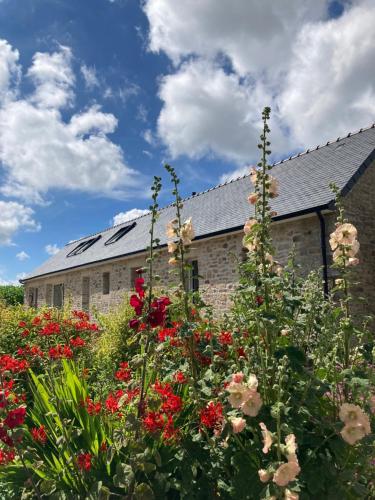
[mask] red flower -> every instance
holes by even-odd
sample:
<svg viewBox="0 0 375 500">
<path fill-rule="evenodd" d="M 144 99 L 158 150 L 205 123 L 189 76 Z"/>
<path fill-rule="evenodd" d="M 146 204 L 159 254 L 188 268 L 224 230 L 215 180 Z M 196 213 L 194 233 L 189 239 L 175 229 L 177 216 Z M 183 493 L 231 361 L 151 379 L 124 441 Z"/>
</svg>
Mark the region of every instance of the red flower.
<svg viewBox="0 0 375 500">
<path fill-rule="evenodd" d="M 20 321 L 18 325 L 20 328 L 25 328 L 27 325 L 25 321 Z"/>
<path fill-rule="evenodd" d="M 78 455 L 77 460 L 78 467 L 82 470 L 88 471 L 91 469 L 92 461 L 92 455 L 89 453 L 83 453 Z"/>
<path fill-rule="evenodd" d="M 108 447 L 107 446 L 106 442 L 104 440 L 101 444 L 100 449 L 101 452 L 106 452 Z"/>
<path fill-rule="evenodd" d="M 206 342 L 210 342 L 213 337 L 213 334 L 211 332 L 207 331 L 205 332 L 204 333 L 204 337 L 206 341 Z"/>
<path fill-rule="evenodd" d="M 187 380 L 185 376 L 181 371 L 177 371 L 174 375 L 174 381 L 177 383 L 183 384 L 187 382 Z"/>
<path fill-rule="evenodd" d="M 91 399 L 88 397 L 86 397 L 85 405 L 88 413 L 90 415 L 97 415 L 101 412 L 102 406 L 100 402 L 95 402 Z"/>
<path fill-rule="evenodd" d="M 110 393 L 107 398 L 105 402 L 106 409 L 111 413 L 115 413 L 120 410 L 119 401 L 124 394 L 124 391 L 120 390 L 116 391 L 116 393 Z"/>
<path fill-rule="evenodd" d="M 4 355 L 0 356 L 0 373 L 2 372 L 9 371 L 12 373 L 19 373 L 28 369 L 29 365 L 26 360 L 18 360 L 9 355 Z"/>
<path fill-rule="evenodd" d="M 130 298 L 130 305 L 134 308 L 135 312 L 136 315 L 139 316 L 142 314 L 143 304 L 143 302 L 137 295 L 133 294 Z"/>
<path fill-rule="evenodd" d="M 174 327 L 170 328 L 164 328 L 158 331 L 158 340 L 159 342 L 163 342 L 168 338 L 175 338 L 176 336 L 177 329 Z"/>
<path fill-rule="evenodd" d="M 51 323 L 47 323 L 39 332 L 39 335 L 44 336 L 49 336 L 55 334 L 59 334 L 60 332 L 60 324 L 56 322 L 49 322 Z"/>
<path fill-rule="evenodd" d="M 161 412 L 157 412 L 151 411 L 146 413 L 145 417 L 143 419 L 143 423 L 147 431 L 153 433 L 163 430 L 164 426 L 164 418 Z"/>
<path fill-rule="evenodd" d="M 26 414 L 26 408 L 24 407 L 20 407 L 12 410 L 10 410 L 3 423 L 10 429 L 13 429 L 18 426 L 21 426 L 24 422 Z"/>
<path fill-rule="evenodd" d="M 6 465 L 14 460 L 15 456 L 15 452 L 12 450 L 8 451 L 2 450 L 0 448 L 0 465 Z"/>
<path fill-rule="evenodd" d="M 130 380 L 131 376 L 131 370 L 129 369 L 129 365 L 127 362 L 123 362 L 121 363 L 120 364 L 120 368 L 115 374 L 115 378 L 120 381 L 127 382 Z"/>
<path fill-rule="evenodd" d="M 232 334 L 229 332 L 221 332 L 218 338 L 219 343 L 222 345 L 231 345 L 233 342 Z"/>
<path fill-rule="evenodd" d="M 77 331 L 86 331 L 84 330 L 91 331 L 98 331 L 98 325 L 94 324 L 96 323 L 91 323 L 86 320 L 82 320 L 75 323 L 74 326 Z"/>
<path fill-rule="evenodd" d="M 138 294 L 140 298 L 144 298 L 145 294 L 145 292 L 143 286 L 145 281 L 144 278 L 140 277 L 139 277 L 137 278 L 136 278 L 134 283 L 135 285 L 135 290 L 137 294 Z"/>
<path fill-rule="evenodd" d="M 24 338 L 26 337 L 30 334 L 30 330 L 29 329 L 25 329 L 21 332 L 21 336 Z"/>
<path fill-rule="evenodd" d="M 47 435 L 45 431 L 45 429 L 43 425 L 42 425 L 38 428 L 32 428 L 31 431 L 32 436 L 34 440 L 35 441 L 40 443 L 45 444 L 47 440 Z"/>
<path fill-rule="evenodd" d="M 239 357 L 243 357 L 246 358 L 246 355 L 244 347 L 241 347 L 237 349 L 237 354 Z"/>
<path fill-rule="evenodd" d="M 258 306 L 259 304 L 259 306 L 263 304 L 264 303 L 264 299 L 263 297 L 258 295 L 257 297 L 256 295 L 256 302 Z"/>
<path fill-rule="evenodd" d="M 140 323 L 139 320 L 134 318 L 129 321 L 129 327 L 136 330 L 138 329 Z"/>
<path fill-rule="evenodd" d="M 205 408 L 201 410 L 200 417 L 201 426 L 202 425 L 210 429 L 216 429 L 220 427 L 223 421 L 223 408 L 221 402 L 215 403 L 211 401 Z"/>
<path fill-rule="evenodd" d="M 40 325 L 41 321 L 41 318 L 38 316 L 36 316 L 32 321 L 32 325 L 35 326 L 36 326 Z"/>
<path fill-rule="evenodd" d="M 69 359 L 73 357 L 73 352 L 69 346 L 67 345 L 63 345 L 57 344 L 56 346 L 49 349 L 49 357 L 52 359 L 60 359 L 64 358 Z"/>
<path fill-rule="evenodd" d="M 75 338 L 71 338 L 70 340 L 70 344 L 74 347 L 80 347 L 85 346 L 86 342 L 80 337 L 78 336 Z"/>
<path fill-rule="evenodd" d="M 73 310 L 72 313 L 74 317 L 79 319 L 83 321 L 88 321 L 89 319 L 89 315 L 85 312 L 83 311 Z"/>
<path fill-rule="evenodd" d="M 0 441 L 1 441 L 5 444 L 10 447 L 14 447 L 14 443 L 11 437 L 8 435 L 7 430 L 2 427 L 0 427 Z"/>
</svg>

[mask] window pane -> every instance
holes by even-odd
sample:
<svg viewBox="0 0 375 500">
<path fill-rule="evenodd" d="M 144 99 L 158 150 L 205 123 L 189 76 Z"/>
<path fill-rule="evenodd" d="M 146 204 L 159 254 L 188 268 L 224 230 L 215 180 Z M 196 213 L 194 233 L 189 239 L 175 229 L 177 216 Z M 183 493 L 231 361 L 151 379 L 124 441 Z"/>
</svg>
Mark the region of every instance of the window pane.
<svg viewBox="0 0 375 500">
<path fill-rule="evenodd" d="M 90 278 L 85 276 L 82 280 L 82 310 L 87 311 L 89 310 L 90 304 Z"/>
<path fill-rule="evenodd" d="M 53 303 L 54 307 L 61 308 L 63 305 L 63 284 L 58 284 L 53 286 Z"/>
<path fill-rule="evenodd" d="M 103 294 L 105 295 L 110 293 L 110 274 L 109 272 L 105 272 L 104 274 L 103 272 Z"/>
</svg>

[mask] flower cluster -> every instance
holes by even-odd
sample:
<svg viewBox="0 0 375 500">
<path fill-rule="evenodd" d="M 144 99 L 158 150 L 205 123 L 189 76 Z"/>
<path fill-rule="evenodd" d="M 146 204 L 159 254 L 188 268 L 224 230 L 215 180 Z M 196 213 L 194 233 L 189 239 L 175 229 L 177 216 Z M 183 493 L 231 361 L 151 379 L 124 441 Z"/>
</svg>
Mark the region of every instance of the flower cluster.
<svg viewBox="0 0 375 500">
<path fill-rule="evenodd" d="M 201 410 L 200 415 L 200 421 L 201 425 L 209 429 L 213 429 L 216 434 L 220 434 L 222 429 L 224 420 L 223 413 L 223 407 L 221 402 L 214 403 L 212 401 L 207 404 L 207 406 Z"/>
<path fill-rule="evenodd" d="M 359 251 L 360 245 L 357 239 L 357 230 L 353 224 L 347 223 L 338 223 L 334 232 L 331 233 L 329 242 L 333 253 L 333 262 L 346 266 L 354 266 L 359 263 L 359 259 L 356 257 Z"/>
<path fill-rule="evenodd" d="M 169 264 L 176 264 L 180 258 L 181 246 L 187 247 L 187 246 L 191 245 L 192 241 L 195 237 L 195 235 L 191 216 L 182 224 L 180 228 L 178 226 L 178 219 L 174 219 L 167 224 L 166 234 L 168 239 L 173 241 L 168 241 L 168 252 L 173 255 L 169 260 Z"/>
<path fill-rule="evenodd" d="M 177 431 L 174 424 L 174 418 L 177 418 L 182 409 L 182 400 L 178 395 L 174 394 L 171 386 L 167 383 L 162 383 L 157 380 L 153 386 L 153 389 L 159 400 L 159 407 L 157 411 L 146 411 L 142 419 L 144 427 L 148 433 L 161 433 L 163 437 L 167 441 L 177 437 Z"/>
<path fill-rule="evenodd" d="M 359 406 L 347 403 L 345 403 L 341 406 L 339 416 L 341 421 L 345 424 L 343 429 L 341 430 L 341 434 L 343 438 L 348 444 L 353 445 L 358 441 L 359 441 L 367 435 L 371 433 L 370 423 L 369 418 L 363 411 Z"/>
<path fill-rule="evenodd" d="M 262 400 L 260 395 L 257 391 L 258 383 L 257 377 L 252 374 L 248 377 L 247 383 L 244 383 L 244 374 L 240 372 L 232 375 L 231 382 L 227 385 L 226 390 L 230 393 L 228 400 L 232 407 L 239 409 L 246 415 L 253 417 L 257 416 L 262 405 Z"/>
</svg>

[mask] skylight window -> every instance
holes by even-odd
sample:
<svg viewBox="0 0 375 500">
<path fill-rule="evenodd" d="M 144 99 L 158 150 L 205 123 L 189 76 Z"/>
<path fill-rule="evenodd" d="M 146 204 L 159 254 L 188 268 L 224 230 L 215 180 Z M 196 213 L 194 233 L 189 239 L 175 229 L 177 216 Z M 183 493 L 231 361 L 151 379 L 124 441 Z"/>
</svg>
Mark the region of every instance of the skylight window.
<svg viewBox="0 0 375 500">
<path fill-rule="evenodd" d="M 79 243 L 77 247 L 75 247 L 72 251 L 67 254 L 67 257 L 69 257 L 81 254 L 87 250 L 89 248 L 101 238 L 101 235 L 100 235 L 85 241 Z"/>
<path fill-rule="evenodd" d="M 121 228 L 105 242 L 105 245 L 107 245 L 115 243 L 119 240 L 131 230 L 136 226 L 136 222 L 133 223 L 128 225 Z"/>
</svg>

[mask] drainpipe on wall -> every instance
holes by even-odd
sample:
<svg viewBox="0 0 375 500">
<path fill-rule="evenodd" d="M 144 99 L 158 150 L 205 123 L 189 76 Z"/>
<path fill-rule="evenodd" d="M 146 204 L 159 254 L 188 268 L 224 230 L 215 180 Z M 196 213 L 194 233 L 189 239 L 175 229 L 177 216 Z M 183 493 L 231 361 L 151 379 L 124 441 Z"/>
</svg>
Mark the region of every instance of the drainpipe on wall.
<svg viewBox="0 0 375 500">
<path fill-rule="evenodd" d="M 325 297 L 328 297 L 328 268 L 327 259 L 326 236 L 326 229 L 325 220 L 320 210 L 319 209 L 316 213 L 319 219 L 320 225 L 321 250 L 322 257 L 323 271 L 323 288 Z"/>
</svg>

